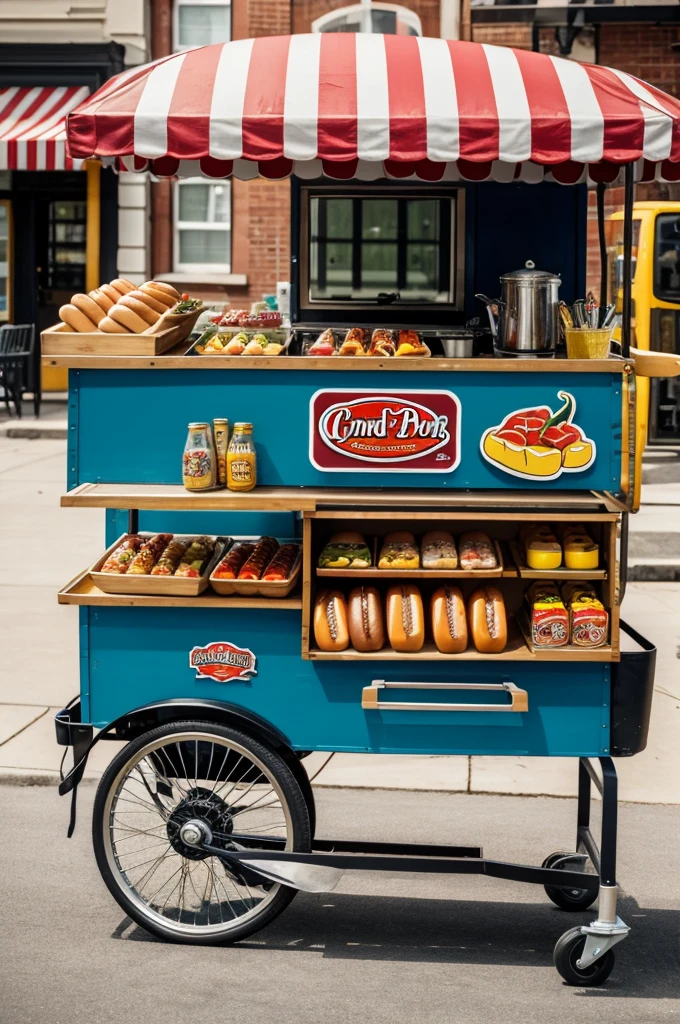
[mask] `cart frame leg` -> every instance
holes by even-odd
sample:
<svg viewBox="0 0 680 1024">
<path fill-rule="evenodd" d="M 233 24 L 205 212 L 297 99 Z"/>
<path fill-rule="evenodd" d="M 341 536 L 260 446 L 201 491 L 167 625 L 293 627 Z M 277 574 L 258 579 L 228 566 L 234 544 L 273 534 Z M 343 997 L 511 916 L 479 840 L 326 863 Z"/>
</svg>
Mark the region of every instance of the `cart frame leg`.
<svg viewBox="0 0 680 1024">
<path fill-rule="evenodd" d="M 616 849 L 617 841 L 617 810 L 618 780 L 613 760 L 609 757 L 599 757 L 602 779 L 598 775 L 592 762 L 586 758 L 579 758 L 578 808 L 577 813 L 577 851 L 587 853 L 600 877 L 597 919 L 582 927 L 581 932 L 587 937 L 583 953 L 576 965 L 580 968 L 588 967 L 629 934 L 630 929 L 617 915 Z M 593 783 L 602 795 L 602 823 L 600 849 L 596 844 L 590 828 L 591 788 Z"/>
</svg>

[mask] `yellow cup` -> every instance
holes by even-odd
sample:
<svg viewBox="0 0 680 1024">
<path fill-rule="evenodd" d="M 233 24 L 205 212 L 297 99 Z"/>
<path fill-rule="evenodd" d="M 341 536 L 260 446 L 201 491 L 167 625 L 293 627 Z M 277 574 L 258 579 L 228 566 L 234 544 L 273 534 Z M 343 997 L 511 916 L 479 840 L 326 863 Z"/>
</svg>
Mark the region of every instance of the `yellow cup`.
<svg viewBox="0 0 680 1024">
<path fill-rule="evenodd" d="M 614 328 L 608 327 L 606 328 L 566 328 L 565 333 L 568 359 L 604 359 L 608 357 L 610 344 Z"/>
</svg>

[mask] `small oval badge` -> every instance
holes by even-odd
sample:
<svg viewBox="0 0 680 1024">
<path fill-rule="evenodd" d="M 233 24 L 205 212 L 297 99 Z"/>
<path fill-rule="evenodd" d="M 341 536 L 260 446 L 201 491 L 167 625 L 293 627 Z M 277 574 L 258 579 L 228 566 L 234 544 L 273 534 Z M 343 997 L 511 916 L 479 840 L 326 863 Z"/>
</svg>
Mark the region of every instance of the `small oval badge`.
<svg viewBox="0 0 680 1024">
<path fill-rule="evenodd" d="M 256 674 L 256 657 L 252 651 L 237 646 L 229 642 L 213 642 L 203 647 L 194 647 L 190 653 L 190 667 L 196 671 L 196 679 L 209 678 L 219 682 L 227 682 L 239 679 L 246 680 Z"/>
</svg>

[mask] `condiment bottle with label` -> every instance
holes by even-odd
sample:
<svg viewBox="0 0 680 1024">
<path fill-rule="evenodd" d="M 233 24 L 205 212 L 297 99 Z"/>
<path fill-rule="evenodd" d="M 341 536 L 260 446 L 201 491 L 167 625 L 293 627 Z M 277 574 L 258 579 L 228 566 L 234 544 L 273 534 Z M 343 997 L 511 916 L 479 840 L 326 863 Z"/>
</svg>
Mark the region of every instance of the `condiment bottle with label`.
<svg viewBox="0 0 680 1024">
<path fill-rule="evenodd" d="M 205 422 L 189 423 L 188 433 L 183 456 L 183 484 L 186 489 L 192 491 L 201 491 L 215 488 L 217 479 L 216 459 L 211 426 Z"/>
<path fill-rule="evenodd" d="M 227 488 L 234 491 L 248 491 L 254 488 L 257 482 L 256 455 L 253 437 L 253 428 L 251 423 L 235 423 L 234 429 L 227 453 Z"/>
<path fill-rule="evenodd" d="M 226 457 L 229 439 L 227 419 L 213 419 L 213 430 L 217 464 L 217 479 L 219 487 L 226 487 Z"/>
</svg>

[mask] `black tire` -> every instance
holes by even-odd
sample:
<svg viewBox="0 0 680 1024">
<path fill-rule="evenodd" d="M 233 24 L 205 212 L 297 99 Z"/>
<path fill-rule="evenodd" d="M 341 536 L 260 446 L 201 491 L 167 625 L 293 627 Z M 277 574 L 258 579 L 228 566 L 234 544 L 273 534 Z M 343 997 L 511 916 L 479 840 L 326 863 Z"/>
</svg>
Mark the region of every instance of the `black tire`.
<svg viewBox="0 0 680 1024">
<path fill-rule="evenodd" d="M 615 963 L 615 956 L 613 950 L 609 950 L 588 967 L 581 969 L 576 964 L 582 953 L 585 945 L 586 937 L 579 928 L 573 928 L 566 932 L 558 939 L 554 951 L 554 964 L 559 974 L 568 985 L 581 987 L 602 985 L 610 975 Z"/>
<path fill-rule="evenodd" d="M 225 928 L 211 926 L 208 912 L 208 932 L 183 927 L 181 916 L 173 923 L 164 924 L 150 908 L 148 913 L 140 908 L 141 899 L 124 881 L 123 870 L 115 859 L 112 840 L 107 841 L 110 812 L 115 795 L 112 787 L 124 785 L 126 765 L 133 771 L 137 755 L 151 744 L 169 737 L 190 733 L 215 737 L 238 750 L 244 750 L 259 772 L 265 767 L 267 781 L 274 780 L 278 787 L 280 804 L 289 817 L 289 849 L 307 853 L 311 848 L 311 830 L 308 804 L 292 772 L 279 755 L 239 730 L 219 724 L 196 721 L 182 721 L 162 725 L 131 741 L 116 756 L 106 770 L 99 784 L 93 808 L 93 844 L 98 867 L 111 894 L 127 915 L 139 925 L 162 940 L 197 945 L 230 944 L 243 939 L 264 927 L 280 914 L 296 895 L 297 890 L 280 884 L 263 886 L 265 906 L 243 923 L 226 922 Z M 180 854 L 179 859 L 183 865 L 187 859 Z M 182 744 L 194 741 L 181 739 Z"/>
<path fill-rule="evenodd" d="M 572 887 L 568 888 L 545 884 L 544 889 L 549 899 L 559 908 L 569 912 L 577 912 L 587 910 L 597 899 L 597 891 Z M 557 852 L 550 855 L 543 861 L 542 868 L 548 868 L 559 867 L 569 870 L 569 864 L 566 862 L 562 863 L 566 858 L 575 856 L 574 854 Z"/>
</svg>

